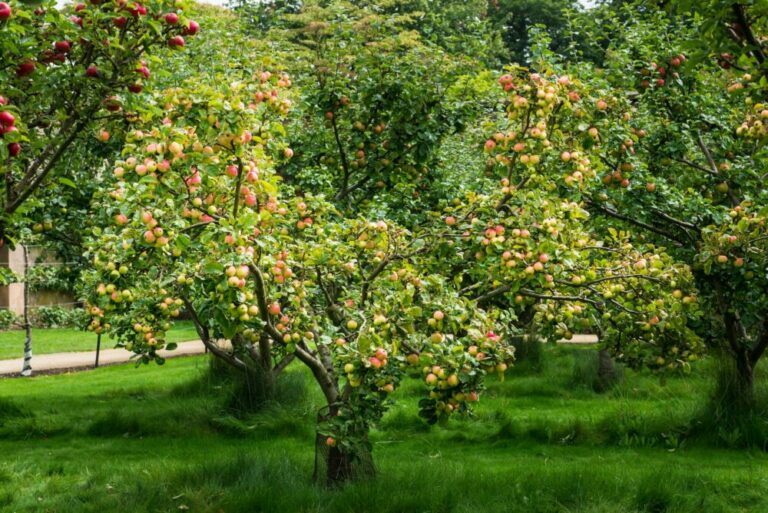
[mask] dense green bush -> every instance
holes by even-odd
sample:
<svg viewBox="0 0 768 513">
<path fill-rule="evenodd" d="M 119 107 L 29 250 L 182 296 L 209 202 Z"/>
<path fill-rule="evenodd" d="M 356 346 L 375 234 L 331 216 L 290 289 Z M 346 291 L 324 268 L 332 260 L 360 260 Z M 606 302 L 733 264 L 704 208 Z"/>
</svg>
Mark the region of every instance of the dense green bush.
<svg viewBox="0 0 768 513">
<path fill-rule="evenodd" d="M 64 327 L 81 328 L 87 324 L 87 314 L 83 309 L 77 308 L 72 309 L 55 306 L 42 306 L 34 309 L 31 318 L 33 326 L 41 328 L 59 328 Z"/>
<path fill-rule="evenodd" d="M 6 309 L 0 309 L 0 330 L 6 330 L 10 328 L 18 322 L 18 316 L 11 311 Z"/>
</svg>

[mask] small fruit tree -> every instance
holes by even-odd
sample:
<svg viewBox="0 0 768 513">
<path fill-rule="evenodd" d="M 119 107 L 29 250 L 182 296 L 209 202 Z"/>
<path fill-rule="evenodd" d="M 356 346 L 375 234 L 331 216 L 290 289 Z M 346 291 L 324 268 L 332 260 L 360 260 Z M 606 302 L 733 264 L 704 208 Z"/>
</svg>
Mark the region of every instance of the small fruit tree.
<svg viewBox="0 0 768 513">
<path fill-rule="evenodd" d="M 283 141 L 281 120 L 288 108 L 289 77 L 261 70 L 248 81 L 210 88 L 197 83 L 169 91 L 159 103 L 167 105 L 162 124 L 129 135 L 124 157 L 115 167 L 116 187 L 102 196 L 103 228 L 95 228 L 91 247 L 94 269 L 86 278 L 92 330 L 109 332 L 144 362 L 162 362 L 156 351 L 173 348 L 164 338 L 174 319 L 184 310 L 192 317 L 201 339 L 213 354 L 233 366 L 260 374 L 268 383 L 294 359 L 309 368 L 328 403 L 319 415 L 317 477 L 329 483 L 352 479 L 371 454 L 367 430 L 385 411 L 392 393 L 407 373 L 418 375 L 425 387 L 419 413 L 430 422 L 468 409 L 482 389 L 482 377 L 489 372 L 503 373 L 514 354 L 492 316 L 459 294 L 449 279 L 428 271 L 431 244 L 388 221 L 343 218 L 323 197 L 296 193 L 273 172 L 274 162 L 292 158 L 293 152 Z"/>
<path fill-rule="evenodd" d="M 395 17 L 385 17 L 371 9 L 355 10 L 340 17 L 337 10 L 313 8 L 296 18 L 302 25 L 291 33 L 298 33 L 297 53 L 312 66 L 302 71 L 311 78 L 304 83 L 299 122 L 301 127 L 293 131 L 297 156 L 281 171 L 307 189 L 322 190 L 340 207 L 352 207 L 359 212 L 366 202 L 376 197 L 374 209 L 380 212 L 387 202 L 392 212 L 408 212 L 412 218 L 423 204 L 419 195 L 428 195 L 436 173 L 436 153 L 444 136 L 456 130 L 469 114 L 448 91 L 462 72 L 475 72 L 477 65 L 468 60 L 449 54 L 422 40 L 418 33 L 404 29 Z M 478 103 L 465 102 L 470 107 Z"/>
<path fill-rule="evenodd" d="M 594 183 L 602 184 L 605 177 L 618 188 L 626 187 L 621 171 L 606 175 L 605 149 L 624 144 L 624 153 L 630 153 L 631 145 L 620 133 L 611 134 L 614 121 L 603 114 L 614 100 L 599 96 L 593 85 L 544 69 L 539 74 L 518 67 L 498 80 L 507 97 L 505 114 L 498 131 L 484 142 L 488 171 L 499 176 L 499 186 L 485 195 L 470 195 L 445 209 L 443 221 L 453 228 L 453 238 L 445 241 L 440 264 L 452 266 L 452 272 L 461 282 L 463 291 L 483 306 L 504 308 L 520 328 L 534 320 L 547 333 L 568 338 L 574 331 L 598 330 L 605 348 L 631 365 L 663 370 L 686 368 L 702 350 L 700 340 L 689 326 L 689 319 L 696 319 L 698 310 L 692 275 L 686 266 L 677 263 L 663 246 L 631 238 L 629 233 L 611 229 L 601 235 L 590 218 L 585 200 Z"/>
<path fill-rule="evenodd" d="M 692 267 L 701 306 L 706 311 L 699 328 L 708 345 L 724 353 L 734 364 L 738 376 L 733 401 L 751 403 L 755 368 L 768 347 L 768 276 L 765 271 L 768 260 L 768 199 L 765 179 L 768 108 L 766 98 L 763 38 L 753 32 L 761 27 L 751 25 L 746 5 L 703 2 L 696 4 L 712 16 L 701 26 L 690 20 L 680 21 L 679 42 L 659 32 L 658 26 L 669 26 L 664 15 L 634 21 L 625 32 L 628 42 L 615 42 L 613 68 L 607 76 L 611 83 L 600 100 L 606 105 L 597 117 L 612 128 L 599 130 L 603 164 L 602 182 L 595 181 L 584 191 L 591 211 L 613 227 L 627 227 L 669 248 L 670 255 Z M 730 21 L 734 41 L 714 59 L 707 55 L 685 55 L 680 49 L 683 42 L 707 33 L 711 18 Z"/>
<path fill-rule="evenodd" d="M 65 10 L 59 10 L 51 0 L 30 7 L 16 2 L 0 3 L 0 157 L 0 170 L 4 176 L 0 189 L 0 240 L 12 239 L 15 220 L 25 203 L 48 177 L 78 138 L 105 117 L 130 111 L 136 105 L 132 99 L 150 76 L 150 70 L 144 59 L 161 44 L 179 48 L 185 45 L 185 36 L 194 34 L 200 29 L 196 22 L 184 18 L 183 5 L 176 2 L 152 1 L 145 4 L 125 1 L 93 2 L 73 5 Z M 109 139 L 106 131 L 101 137 Z"/>
</svg>

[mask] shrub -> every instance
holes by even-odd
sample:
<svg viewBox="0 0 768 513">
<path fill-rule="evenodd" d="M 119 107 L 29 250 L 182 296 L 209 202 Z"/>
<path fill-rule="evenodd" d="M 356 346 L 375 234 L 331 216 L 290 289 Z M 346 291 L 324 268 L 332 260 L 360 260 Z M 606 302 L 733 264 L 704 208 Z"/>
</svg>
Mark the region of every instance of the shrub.
<svg viewBox="0 0 768 513">
<path fill-rule="evenodd" d="M 18 316 L 10 310 L 0 309 L 0 330 L 7 330 L 17 324 L 19 320 Z"/>
<path fill-rule="evenodd" d="M 77 308 L 72 309 L 55 306 L 34 308 L 31 322 L 35 327 L 46 328 L 73 327 L 79 328 L 84 326 L 87 322 L 87 314 L 83 309 Z"/>
</svg>

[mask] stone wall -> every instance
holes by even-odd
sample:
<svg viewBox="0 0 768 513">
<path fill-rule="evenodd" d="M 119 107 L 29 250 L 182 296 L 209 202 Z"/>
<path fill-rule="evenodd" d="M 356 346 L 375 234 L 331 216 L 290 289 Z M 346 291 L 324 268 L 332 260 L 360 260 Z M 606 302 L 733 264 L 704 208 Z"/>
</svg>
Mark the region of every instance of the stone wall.
<svg viewBox="0 0 768 513">
<path fill-rule="evenodd" d="M 49 290 L 40 290 L 30 293 L 30 306 L 50 306 L 57 305 L 67 308 L 72 308 L 75 300 L 73 296 L 59 291 Z M 23 283 L 13 283 L 8 286 L 0 286 L 0 309 L 8 309 L 21 316 L 24 308 Z M 0 248 L 0 266 L 8 267 L 18 275 L 23 277 L 24 269 L 23 249 L 20 245 L 14 250 L 10 250 L 6 245 Z M 35 265 L 42 252 L 40 248 L 33 247 L 28 250 L 28 258 L 30 266 Z M 56 263 L 55 260 L 46 260 L 46 263 Z"/>
</svg>

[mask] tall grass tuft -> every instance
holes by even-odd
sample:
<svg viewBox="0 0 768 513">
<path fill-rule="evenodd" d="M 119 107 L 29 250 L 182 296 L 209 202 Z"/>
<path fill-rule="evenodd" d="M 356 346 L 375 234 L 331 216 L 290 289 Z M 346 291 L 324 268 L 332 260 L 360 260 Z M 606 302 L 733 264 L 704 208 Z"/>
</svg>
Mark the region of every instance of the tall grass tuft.
<svg viewBox="0 0 768 513">
<path fill-rule="evenodd" d="M 573 364 L 572 385 L 585 387 L 599 393 L 607 392 L 624 381 L 624 370 L 622 366 L 613 361 L 607 352 L 588 349 L 573 351 L 574 365 Z"/>
<path fill-rule="evenodd" d="M 733 359 L 726 355 L 718 358 L 710 370 L 714 384 L 711 390 L 709 399 L 696 418 L 697 424 L 696 435 L 714 444 L 730 448 L 750 448 L 768 451 L 768 387 L 765 379 L 759 379 L 761 372 L 755 378 L 755 388 L 752 394 L 745 392 L 740 381 Z"/>
</svg>

